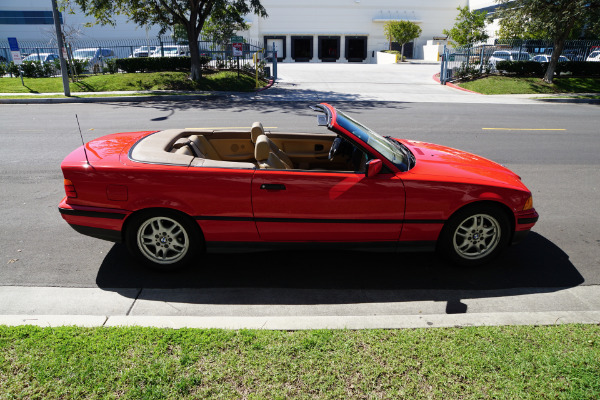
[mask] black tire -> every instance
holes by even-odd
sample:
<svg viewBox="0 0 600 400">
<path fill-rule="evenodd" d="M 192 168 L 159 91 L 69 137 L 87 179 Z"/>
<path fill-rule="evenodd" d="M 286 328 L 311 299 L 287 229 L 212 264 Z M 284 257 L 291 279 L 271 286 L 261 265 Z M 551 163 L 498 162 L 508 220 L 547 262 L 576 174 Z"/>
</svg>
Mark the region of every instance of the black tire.
<svg viewBox="0 0 600 400">
<path fill-rule="evenodd" d="M 472 206 L 459 210 L 449 219 L 443 229 L 438 242 L 438 250 L 455 265 L 470 267 L 482 265 L 492 260 L 507 247 L 511 234 L 510 225 L 507 215 L 498 207 L 486 204 Z"/>
<path fill-rule="evenodd" d="M 134 215 L 127 225 L 125 236 L 125 240 L 129 251 L 139 262 L 153 269 L 164 271 L 174 271 L 187 266 L 196 259 L 202 248 L 202 237 L 199 227 L 195 226 L 194 221 L 185 215 L 174 211 L 160 209 L 162 210 L 150 210 Z"/>
</svg>

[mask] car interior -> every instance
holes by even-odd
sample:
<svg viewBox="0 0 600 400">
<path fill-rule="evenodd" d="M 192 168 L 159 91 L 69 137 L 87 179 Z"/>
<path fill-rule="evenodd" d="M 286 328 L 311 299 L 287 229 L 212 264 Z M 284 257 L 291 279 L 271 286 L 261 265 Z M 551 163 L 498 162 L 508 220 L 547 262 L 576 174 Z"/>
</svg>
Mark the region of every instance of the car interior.
<svg viewBox="0 0 600 400">
<path fill-rule="evenodd" d="M 339 138 L 333 133 L 325 133 L 321 134 L 266 132 L 261 122 L 255 122 L 249 130 L 207 130 L 203 129 L 165 130 L 146 136 L 135 145 L 130 152 L 130 159 L 139 162 L 176 165 L 185 165 L 195 167 L 220 167 L 225 168 L 307 170 L 342 171 L 363 171 L 368 157 L 364 151 L 346 140 Z M 330 161 L 330 149 L 335 141 L 339 142 L 333 157 Z"/>
</svg>

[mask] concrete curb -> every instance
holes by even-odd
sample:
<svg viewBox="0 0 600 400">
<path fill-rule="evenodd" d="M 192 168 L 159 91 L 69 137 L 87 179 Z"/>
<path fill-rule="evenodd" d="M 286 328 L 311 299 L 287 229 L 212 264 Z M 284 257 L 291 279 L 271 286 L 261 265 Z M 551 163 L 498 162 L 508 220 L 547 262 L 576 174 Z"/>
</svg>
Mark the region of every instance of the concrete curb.
<svg viewBox="0 0 600 400">
<path fill-rule="evenodd" d="M 13 326 L 31 325 L 43 327 L 73 326 L 90 327 L 114 327 L 133 326 L 177 329 L 184 328 L 194 328 L 287 330 L 326 329 L 400 329 L 484 326 L 530 325 L 559 325 L 572 323 L 587 324 L 600 324 L 600 311 L 557 312 L 492 313 L 462 314 L 354 316 L 306 316 L 280 317 L 276 316 L 256 317 L 204 317 L 182 316 L 105 316 L 83 315 L 0 315 L 0 325 Z"/>
<path fill-rule="evenodd" d="M 271 88 L 275 82 L 276 81 L 272 78 L 271 78 L 266 86 L 262 88 L 258 89 L 255 90 L 256 93 L 264 91 Z"/>
<path fill-rule="evenodd" d="M 171 101 L 194 100 L 224 98 L 228 96 L 227 94 L 212 94 L 192 95 L 151 95 L 129 96 L 99 97 L 87 97 L 79 98 L 75 97 L 65 98 L 28 98 L 20 99 L 16 98 L 8 99 L 0 99 L 0 104 L 56 104 L 79 103 L 95 103 L 118 102 L 135 102 L 158 101 Z"/>
<path fill-rule="evenodd" d="M 469 90 L 456 85 L 450 82 L 448 82 L 444 85 L 461 91 L 462 91 L 475 94 L 482 95 L 481 93 Z M 441 84 L 440 78 L 440 74 L 439 73 L 434 75 L 433 76 L 434 81 L 435 81 Z"/>
<path fill-rule="evenodd" d="M 542 102 L 553 103 L 576 104 L 600 104 L 600 99 L 595 99 L 575 98 L 538 98 L 534 99 L 534 100 Z"/>
</svg>

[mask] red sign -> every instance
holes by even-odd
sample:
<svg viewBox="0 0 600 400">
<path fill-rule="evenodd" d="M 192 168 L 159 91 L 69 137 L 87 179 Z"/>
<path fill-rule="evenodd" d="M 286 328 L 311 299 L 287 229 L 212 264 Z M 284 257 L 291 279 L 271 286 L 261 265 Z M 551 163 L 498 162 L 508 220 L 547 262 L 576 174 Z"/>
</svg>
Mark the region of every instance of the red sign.
<svg viewBox="0 0 600 400">
<path fill-rule="evenodd" d="M 241 43 L 234 43 L 232 44 L 233 48 L 233 56 L 235 57 L 239 57 L 243 56 L 243 44 Z"/>
</svg>

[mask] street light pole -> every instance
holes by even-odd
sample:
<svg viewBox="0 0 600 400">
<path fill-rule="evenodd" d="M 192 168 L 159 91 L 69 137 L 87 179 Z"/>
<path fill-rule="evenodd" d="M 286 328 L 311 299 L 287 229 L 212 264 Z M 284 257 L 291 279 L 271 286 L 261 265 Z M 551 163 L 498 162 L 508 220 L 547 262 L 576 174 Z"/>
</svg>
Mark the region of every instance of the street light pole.
<svg viewBox="0 0 600 400">
<path fill-rule="evenodd" d="M 65 59 L 63 55 L 64 53 L 64 47 L 61 28 L 60 23 L 59 12 L 58 12 L 56 0 L 52 0 L 52 9 L 57 41 L 61 72 L 65 96 L 69 97 L 70 95 L 69 81 L 67 67 Z"/>
</svg>

